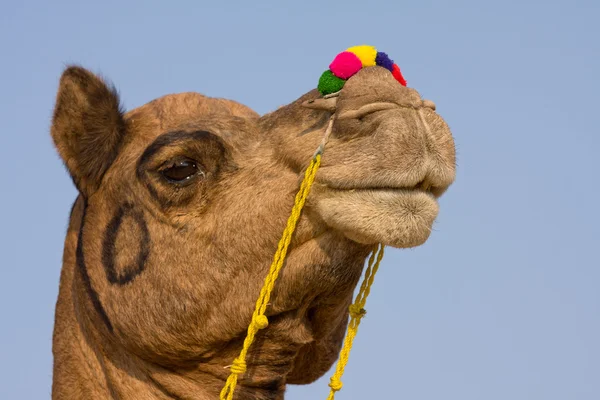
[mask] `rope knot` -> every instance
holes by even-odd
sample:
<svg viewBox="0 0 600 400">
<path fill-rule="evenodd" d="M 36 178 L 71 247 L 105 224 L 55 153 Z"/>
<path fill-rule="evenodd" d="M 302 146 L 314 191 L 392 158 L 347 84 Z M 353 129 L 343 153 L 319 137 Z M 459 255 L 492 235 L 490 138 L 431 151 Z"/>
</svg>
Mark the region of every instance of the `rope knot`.
<svg viewBox="0 0 600 400">
<path fill-rule="evenodd" d="M 246 362 L 243 360 L 239 360 L 241 359 L 236 358 L 233 362 L 230 369 L 232 373 L 237 374 L 242 374 L 246 372 L 246 367 L 247 369 Z"/>
<path fill-rule="evenodd" d="M 357 304 L 352 304 L 351 306 L 350 304 L 349 311 L 350 315 L 355 318 L 361 318 L 366 314 L 366 310 L 359 305 Z"/>
<path fill-rule="evenodd" d="M 343 384 L 338 378 L 334 377 L 333 376 L 330 380 L 329 387 L 335 392 L 342 390 Z"/>
<path fill-rule="evenodd" d="M 253 319 L 253 323 L 257 329 L 262 330 L 260 329 L 265 329 L 268 325 L 269 323 L 268 318 L 264 315 L 258 315 Z"/>
</svg>

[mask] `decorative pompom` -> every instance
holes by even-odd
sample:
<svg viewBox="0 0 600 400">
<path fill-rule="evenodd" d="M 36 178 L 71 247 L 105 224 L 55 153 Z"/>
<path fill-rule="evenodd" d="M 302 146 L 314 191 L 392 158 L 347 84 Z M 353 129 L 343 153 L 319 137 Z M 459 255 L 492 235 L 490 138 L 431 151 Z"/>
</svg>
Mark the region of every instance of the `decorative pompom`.
<svg viewBox="0 0 600 400">
<path fill-rule="evenodd" d="M 398 65 L 396 64 L 394 64 L 392 74 L 394 77 L 401 85 L 406 86 L 407 86 L 407 83 L 402 74 Z"/>
<path fill-rule="evenodd" d="M 363 67 L 375 66 L 376 62 L 375 60 L 377 55 L 377 51 L 375 47 L 366 45 L 362 45 L 360 46 L 355 46 L 349 48 L 345 51 L 353 53 L 358 56 L 362 63 Z"/>
<path fill-rule="evenodd" d="M 387 69 L 391 72 L 393 72 L 393 67 L 394 63 L 385 52 L 378 52 L 376 56 L 376 65 L 383 67 Z"/>
<path fill-rule="evenodd" d="M 393 62 L 386 53 L 377 51 L 376 47 L 365 45 L 350 47 L 345 51 L 337 55 L 330 65 L 330 69 L 324 72 L 319 79 L 318 90 L 323 96 L 340 91 L 344 86 L 347 79 L 349 79 L 363 68 L 378 65 L 390 71 L 395 79 L 403 86 L 407 86 L 407 83 L 402 74 L 398 65 Z"/>
<path fill-rule="evenodd" d="M 343 79 L 348 79 L 359 71 L 362 67 L 362 63 L 359 57 L 354 53 L 345 51 L 337 55 L 329 67 L 331 72 L 336 76 Z"/>
<path fill-rule="evenodd" d="M 318 87 L 319 92 L 323 95 L 328 95 L 326 94 L 334 93 L 342 89 L 346 81 L 342 79 L 337 77 L 329 70 L 326 70 L 321 76 L 319 80 Z"/>
</svg>

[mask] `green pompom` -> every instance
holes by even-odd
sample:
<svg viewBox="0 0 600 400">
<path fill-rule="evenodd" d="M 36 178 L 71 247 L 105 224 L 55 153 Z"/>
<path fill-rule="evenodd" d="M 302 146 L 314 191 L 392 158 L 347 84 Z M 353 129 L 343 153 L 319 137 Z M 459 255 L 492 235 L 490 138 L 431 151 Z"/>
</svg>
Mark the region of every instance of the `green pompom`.
<svg viewBox="0 0 600 400">
<path fill-rule="evenodd" d="M 321 76 L 319 80 L 318 87 L 319 92 L 323 95 L 334 93 L 342 89 L 346 81 L 340 78 L 335 76 L 330 70 L 326 70 Z"/>
</svg>

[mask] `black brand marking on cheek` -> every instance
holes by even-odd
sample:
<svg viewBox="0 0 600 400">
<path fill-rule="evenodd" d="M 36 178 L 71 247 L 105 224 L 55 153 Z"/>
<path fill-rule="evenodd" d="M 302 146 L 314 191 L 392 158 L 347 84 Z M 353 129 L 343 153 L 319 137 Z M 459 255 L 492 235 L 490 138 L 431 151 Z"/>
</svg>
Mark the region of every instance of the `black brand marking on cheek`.
<svg viewBox="0 0 600 400">
<path fill-rule="evenodd" d="M 82 216 L 78 238 L 76 252 L 76 263 L 79 271 L 85 288 L 90 298 L 94 308 L 111 333 L 113 332 L 113 327 L 101 303 L 97 292 L 92 288 L 91 282 L 85 263 L 83 248 L 83 233 L 87 208 L 87 200 L 84 200 Z"/>
<path fill-rule="evenodd" d="M 119 209 L 108 225 L 104 235 L 102 257 L 107 279 L 111 284 L 124 285 L 130 282 L 136 277 L 144 271 L 149 253 L 149 248 L 150 236 L 147 225 L 142 212 L 135 210 L 131 204 L 124 204 Z M 139 238 L 139 251 L 136 258 L 136 265 L 125 267 L 122 273 L 117 272 L 116 267 L 116 241 L 119 230 L 125 217 L 131 217 L 139 229 L 141 234 Z"/>
</svg>

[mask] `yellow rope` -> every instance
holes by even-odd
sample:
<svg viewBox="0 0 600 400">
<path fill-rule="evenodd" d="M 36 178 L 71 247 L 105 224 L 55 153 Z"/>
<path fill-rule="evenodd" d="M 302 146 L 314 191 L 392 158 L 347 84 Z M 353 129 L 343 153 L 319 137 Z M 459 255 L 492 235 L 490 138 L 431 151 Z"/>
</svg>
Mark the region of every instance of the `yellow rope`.
<svg viewBox="0 0 600 400">
<path fill-rule="evenodd" d="M 357 333 L 358 327 L 362 318 L 366 313 L 364 307 L 377 271 L 384 254 L 384 245 L 379 244 L 376 251 L 371 254 L 366 272 L 358 294 L 354 302 L 349 308 L 350 320 L 343 347 L 340 353 L 340 357 L 336 366 L 336 370 L 330 379 L 330 392 L 327 400 L 333 400 L 337 391 L 341 390 L 342 386 L 341 378 L 348 360 L 353 341 Z"/>
<path fill-rule="evenodd" d="M 277 277 L 283 265 L 292 236 L 311 187 L 314 181 L 316 174 L 321 162 L 321 155 L 322 147 L 315 155 L 306 171 L 300 188 L 295 199 L 295 203 L 285 229 L 264 284 L 257 301 L 242 349 L 239 355 L 233 362 L 231 369 L 231 373 L 227 380 L 225 385 L 220 394 L 220 400 L 232 400 L 237 381 L 238 375 L 243 374 L 246 370 L 246 356 L 251 345 L 258 330 L 268 327 L 268 319 L 264 314 Z"/>
<path fill-rule="evenodd" d="M 322 142 L 307 169 L 299 190 L 296 196 L 293 208 L 267 276 L 256 303 L 251 322 L 248 328 L 241 352 L 233 362 L 230 368 L 231 373 L 228 378 L 224 387 L 220 393 L 220 400 L 232 400 L 237 383 L 238 376 L 246 371 L 246 356 L 258 330 L 268 327 L 268 319 L 265 314 L 275 282 L 283 265 L 291 239 L 321 162 L 322 152 L 332 129 L 333 121 L 332 117 Z M 370 257 L 367 270 L 357 297 L 354 303 L 349 308 L 351 318 L 344 343 L 336 369 L 329 385 L 331 389 L 328 400 L 333 400 L 335 393 L 340 390 L 342 386 L 341 377 L 347 364 L 350 351 L 361 319 L 365 314 L 364 306 L 376 273 L 383 256 L 384 246 L 380 244 Z"/>
</svg>

